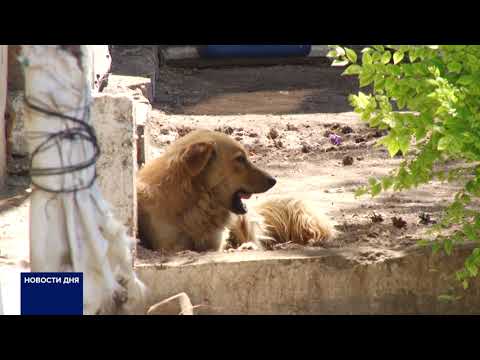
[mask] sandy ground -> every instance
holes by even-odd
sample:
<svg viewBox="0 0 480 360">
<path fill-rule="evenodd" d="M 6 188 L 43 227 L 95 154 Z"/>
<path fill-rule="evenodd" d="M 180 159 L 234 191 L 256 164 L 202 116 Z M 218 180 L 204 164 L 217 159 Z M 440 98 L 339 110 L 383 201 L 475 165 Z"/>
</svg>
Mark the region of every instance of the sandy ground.
<svg viewBox="0 0 480 360">
<path fill-rule="evenodd" d="M 291 196 L 314 201 L 336 224 L 337 236 L 327 247 L 371 248 L 372 252 L 387 250 L 400 250 L 415 246 L 418 240 L 425 237 L 433 222 L 439 219 L 444 204 L 451 200 L 457 187 L 453 184 L 435 182 L 410 191 L 399 193 L 389 192 L 373 199 L 368 196 L 356 199 L 354 193 L 358 187 L 367 183 L 369 177 L 379 177 L 392 171 L 402 161 L 400 157 L 391 158 L 385 149 L 374 145 L 385 134 L 370 128 L 353 112 L 348 102 L 348 94 L 358 91 L 353 81 L 340 76 L 341 70 L 324 65 L 306 66 L 283 66 L 195 69 L 165 68 L 160 72 L 152 123 L 152 155 L 159 156 L 169 144 L 193 129 L 204 128 L 225 132 L 245 145 L 254 163 L 268 171 L 278 179 L 277 185 L 267 193 L 252 198 L 247 205 L 271 196 Z M 162 256 L 139 248 L 139 262 L 162 261 Z M 340 145 L 332 144 L 329 134 L 339 135 L 343 141 Z M 404 222 L 404 226 L 394 226 L 394 218 Z M 290 251 L 298 246 L 291 245 L 283 248 Z M 422 219 L 428 218 L 432 221 L 425 223 Z"/>
<path fill-rule="evenodd" d="M 157 91 L 152 119 L 153 152 L 158 155 L 172 141 L 195 128 L 205 128 L 226 132 L 245 145 L 255 163 L 277 177 L 278 183 L 272 190 L 248 201 L 247 205 L 268 197 L 285 195 L 312 200 L 336 223 L 338 235 L 327 247 L 366 247 L 382 250 L 401 250 L 414 245 L 432 225 L 422 223 L 420 217 L 426 214 L 434 221 L 439 218 L 443 205 L 454 196 L 455 185 L 436 183 L 403 193 L 386 193 L 374 199 L 367 197 L 355 199 L 354 192 L 357 187 L 367 183 L 368 177 L 385 175 L 399 164 L 400 158 L 390 158 L 384 149 L 375 147 L 375 143 L 383 134 L 367 127 L 352 111 L 347 99 L 348 94 L 357 91 L 354 81 L 340 76 L 341 71 L 326 64 L 308 65 L 207 68 L 203 69 L 162 67 L 158 75 Z M 17 263 L 28 258 L 28 178 L 15 176 L 9 179 L 10 186 L 0 194 L 0 266 Z M 137 63 L 129 68 L 125 59 L 119 62 L 114 62 L 114 74 L 141 75 L 148 72 L 148 66 L 137 65 L 143 57 L 137 56 Z M 139 247 L 138 255 L 140 263 L 163 257 Z M 342 137 L 341 145 L 333 145 L 327 136 L 332 133 Z M 393 217 L 404 219 L 405 226 L 400 228 L 393 225 Z"/>
</svg>

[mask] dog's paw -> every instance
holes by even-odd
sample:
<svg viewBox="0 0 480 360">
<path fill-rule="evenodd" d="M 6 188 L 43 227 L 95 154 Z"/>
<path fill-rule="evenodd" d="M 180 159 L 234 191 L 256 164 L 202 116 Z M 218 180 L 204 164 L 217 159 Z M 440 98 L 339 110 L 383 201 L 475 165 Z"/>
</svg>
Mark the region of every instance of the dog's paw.
<svg viewBox="0 0 480 360">
<path fill-rule="evenodd" d="M 239 246 L 237 250 L 242 251 L 255 250 L 259 250 L 259 248 L 255 243 L 251 242 L 247 242 L 245 243 L 244 243 L 240 246 Z"/>
</svg>

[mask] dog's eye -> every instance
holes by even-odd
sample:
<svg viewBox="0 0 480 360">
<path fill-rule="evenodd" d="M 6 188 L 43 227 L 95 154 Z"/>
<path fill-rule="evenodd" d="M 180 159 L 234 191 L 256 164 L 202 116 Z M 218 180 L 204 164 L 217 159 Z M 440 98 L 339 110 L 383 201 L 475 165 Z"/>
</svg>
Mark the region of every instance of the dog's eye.
<svg viewBox="0 0 480 360">
<path fill-rule="evenodd" d="M 245 164 L 247 161 L 245 156 L 241 155 L 242 156 L 238 156 L 236 159 L 236 161 L 240 163 Z"/>
</svg>

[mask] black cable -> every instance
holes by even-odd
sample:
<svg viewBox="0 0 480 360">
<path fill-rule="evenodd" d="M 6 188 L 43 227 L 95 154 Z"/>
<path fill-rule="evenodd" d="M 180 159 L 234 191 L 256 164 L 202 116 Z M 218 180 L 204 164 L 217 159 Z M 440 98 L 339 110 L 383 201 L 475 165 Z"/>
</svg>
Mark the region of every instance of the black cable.
<svg viewBox="0 0 480 360">
<path fill-rule="evenodd" d="M 90 188 L 96 180 L 97 176 L 96 168 L 94 168 L 94 173 L 92 177 L 86 185 L 68 188 L 54 189 L 45 187 L 34 182 L 33 177 L 40 176 L 49 176 L 62 175 L 80 171 L 96 165 L 96 161 L 100 155 L 100 151 L 97 140 L 94 128 L 85 121 L 77 118 L 41 107 L 32 103 L 26 95 L 25 100 L 26 105 L 31 109 L 49 116 L 58 117 L 72 122 L 77 125 L 73 127 L 68 127 L 64 130 L 53 133 L 49 133 L 47 138 L 35 148 L 31 155 L 30 162 L 30 175 L 32 178 L 32 184 L 36 187 L 42 190 L 53 193 L 71 193 Z M 60 149 L 60 143 L 63 141 L 75 141 L 73 140 L 84 140 L 90 143 L 94 150 L 93 156 L 87 160 L 74 165 L 63 166 L 63 158 Z M 53 146 L 58 146 L 62 167 L 56 168 L 35 168 L 32 166 L 35 156 L 44 151 L 51 148 Z M 89 116 L 89 107 L 86 107 L 85 113 Z"/>
</svg>

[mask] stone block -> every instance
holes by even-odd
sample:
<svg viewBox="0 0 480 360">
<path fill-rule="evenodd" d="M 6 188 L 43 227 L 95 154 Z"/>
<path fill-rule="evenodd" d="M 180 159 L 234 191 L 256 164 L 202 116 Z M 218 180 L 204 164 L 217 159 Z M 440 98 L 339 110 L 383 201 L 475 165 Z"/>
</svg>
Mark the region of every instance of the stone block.
<svg viewBox="0 0 480 360">
<path fill-rule="evenodd" d="M 99 93 L 95 95 L 91 111 L 92 122 L 95 129 L 101 153 L 97 163 L 98 182 L 104 197 L 112 206 L 114 214 L 128 227 L 130 236 L 135 236 L 137 223 L 136 208 L 135 174 L 137 170 L 136 116 L 135 103 L 133 99 L 126 94 L 115 95 Z"/>
<path fill-rule="evenodd" d="M 127 89 L 134 90 L 140 90 L 145 98 L 150 102 L 153 102 L 154 96 L 154 91 L 152 78 L 142 77 L 137 76 L 115 75 L 109 75 L 108 79 L 108 83 L 107 87 L 102 92 L 109 93 L 114 93 L 123 92 Z"/>
</svg>

